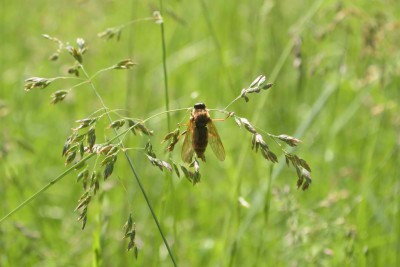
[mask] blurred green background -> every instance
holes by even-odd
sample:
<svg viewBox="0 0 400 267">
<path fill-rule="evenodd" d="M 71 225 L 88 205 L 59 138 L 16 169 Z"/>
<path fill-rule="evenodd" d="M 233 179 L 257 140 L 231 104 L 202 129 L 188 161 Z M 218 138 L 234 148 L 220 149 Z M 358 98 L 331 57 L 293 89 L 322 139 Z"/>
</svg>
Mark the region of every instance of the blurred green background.
<svg viewBox="0 0 400 267">
<path fill-rule="evenodd" d="M 108 28 L 151 16 L 155 10 L 161 10 L 164 21 L 170 109 L 189 107 L 198 102 L 205 102 L 209 108 L 223 108 L 259 75 L 265 74 L 275 84 L 269 91 L 251 95 L 248 104 L 241 99 L 228 109 L 240 116 L 248 118 L 254 125 L 272 134 L 289 134 L 304 141 L 294 152 L 308 162 L 312 169 L 313 183 L 307 191 L 296 190 L 296 170 L 284 166 L 284 158 L 274 165 L 252 151 L 250 134 L 236 125 L 232 119 L 216 124 L 227 154 L 225 162 L 219 162 L 208 148 L 207 163 L 201 165 L 202 183 L 194 186 L 184 178 L 170 177 L 150 164 L 141 150 L 129 150 L 130 154 L 179 266 L 400 266 L 400 115 L 399 111 L 400 53 L 400 3 L 394 0 L 316 1 L 261 0 L 247 1 L 97 1 L 1 0 L 0 65 L 0 218 L 5 215 L 65 170 L 61 153 L 63 144 L 78 120 L 86 117 L 102 106 L 89 86 L 78 87 L 60 104 L 50 105 L 50 96 L 55 90 L 66 89 L 75 84 L 73 80 L 58 81 L 43 90 L 23 91 L 24 80 L 31 76 L 46 77 L 65 76 L 74 59 L 64 52 L 57 61 L 48 61 L 57 46 L 40 35 L 45 33 L 75 45 L 77 37 L 84 38 L 89 49 L 83 62 L 90 75 L 128 57 L 139 64 L 129 71 L 112 71 L 101 74 L 93 81 L 107 106 L 130 116 L 143 119 L 165 109 L 165 102 L 160 25 L 150 21 L 139 22 L 123 28 L 120 41 L 100 39 L 97 34 Z M 91 202 L 86 228 L 82 231 L 74 208 L 83 191 L 74 174 L 69 175 L 41 194 L 32 202 L 0 224 L 0 266 L 173 266 L 148 208 L 125 159 L 120 155 L 113 174 L 102 186 L 102 192 Z M 166 116 L 159 116 L 146 125 L 156 132 L 151 140 L 158 157 L 169 158 L 160 142 L 167 132 Z M 123 239 L 122 227 L 131 212 L 136 223 L 139 254 L 137 261 L 132 252 L 126 252 L 127 241 Z M 126 141 L 128 147 L 143 147 L 149 137 L 131 136 Z M 172 127 L 188 117 L 188 112 L 171 113 Z M 271 139 L 264 138 L 279 157 L 281 151 Z M 180 143 L 172 155 L 173 160 L 180 162 Z M 106 130 L 99 139 L 112 138 L 112 131 Z M 212 113 L 213 118 L 223 114 Z"/>
</svg>

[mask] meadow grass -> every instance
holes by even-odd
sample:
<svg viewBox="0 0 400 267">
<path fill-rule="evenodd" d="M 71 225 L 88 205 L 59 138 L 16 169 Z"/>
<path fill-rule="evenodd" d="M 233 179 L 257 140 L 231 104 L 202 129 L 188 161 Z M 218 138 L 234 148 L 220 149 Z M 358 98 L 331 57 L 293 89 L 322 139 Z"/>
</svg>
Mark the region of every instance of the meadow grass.
<svg viewBox="0 0 400 267">
<path fill-rule="evenodd" d="M 274 165 L 251 150 L 251 135 L 243 129 L 239 129 L 232 118 L 216 124 L 226 150 L 226 160 L 220 163 L 208 148 L 207 163 L 201 165 L 201 183 L 194 186 L 183 177 L 179 178 L 152 166 L 140 148 L 128 151 L 178 266 L 400 266 L 400 182 L 399 153 L 400 139 L 399 94 L 398 85 L 400 54 L 398 50 L 400 5 L 395 1 L 355 1 L 351 3 L 336 1 L 203 1 L 149 2 L 36 1 L 40 11 L 33 12 L 31 1 L 1 2 L 1 24 L 0 167 L 1 218 L 46 185 L 48 189 L 0 224 L 0 266 L 173 266 L 149 208 L 127 163 L 120 154 L 112 173 L 90 204 L 86 226 L 83 232 L 74 210 L 82 193 L 82 186 L 76 182 L 76 172 L 57 180 L 65 170 L 62 148 L 76 122 L 103 107 L 89 85 L 76 88 L 60 103 L 51 106 L 50 97 L 55 91 L 69 88 L 75 81 L 59 80 L 42 90 L 23 91 L 23 80 L 32 76 L 47 77 L 65 76 L 73 61 L 66 52 L 55 62 L 46 60 L 58 47 L 40 36 L 45 33 L 73 44 L 78 37 L 84 38 L 89 48 L 83 59 L 89 76 L 128 57 L 139 64 L 127 71 L 108 71 L 98 75 L 92 82 L 109 110 L 125 109 L 121 114 L 144 119 L 169 109 L 182 109 L 203 101 L 209 108 L 223 109 L 258 75 L 265 74 L 274 85 L 269 91 L 249 95 L 249 103 L 241 99 L 227 109 L 247 119 L 255 126 L 275 135 L 286 133 L 303 141 L 294 151 L 311 165 L 313 182 L 307 191 L 297 190 L 295 169 L 288 168 L 278 146 L 269 137 L 263 136 L 279 158 L 279 163 Z M 147 121 L 146 126 L 155 131 L 153 137 L 128 135 L 125 139 L 127 147 L 143 148 L 150 138 L 155 152 L 162 159 L 180 161 L 180 142 L 173 153 L 167 154 L 162 139 L 170 131 L 189 119 L 189 112 L 181 111 Z M 133 217 L 139 254 L 137 260 L 132 252 L 126 252 L 127 241 L 122 228 L 130 213 Z M 97 34 L 108 28 L 142 19 L 122 29 L 120 41 L 100 39 Z M 97 133 L 98 139 L 114 136 L 103 119 L 97 127 L 104 130 Z M 155 10 L 160 10 L 164 21 L 162 27 L 149 19 Z M 223 118 L 224 114 L 212 112 L 212 117 Z"/>
</svg>

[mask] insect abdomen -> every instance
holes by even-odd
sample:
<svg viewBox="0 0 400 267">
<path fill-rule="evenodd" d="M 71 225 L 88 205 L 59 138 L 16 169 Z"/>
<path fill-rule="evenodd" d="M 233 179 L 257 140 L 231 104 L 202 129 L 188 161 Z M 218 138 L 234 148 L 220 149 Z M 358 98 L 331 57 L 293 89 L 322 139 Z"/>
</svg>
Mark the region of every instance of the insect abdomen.
<svg viewBox="0 0 400 267">
<path fill-rule="evenodd" d="M 208 144 L 208 131 L 206 126 L 199 126 L 201 127 L 196 127 L 193 132 L 193 148 L 196 153 L 197 156 L 205 161 L 205 158 L 204 153 Z"/>
</svg>

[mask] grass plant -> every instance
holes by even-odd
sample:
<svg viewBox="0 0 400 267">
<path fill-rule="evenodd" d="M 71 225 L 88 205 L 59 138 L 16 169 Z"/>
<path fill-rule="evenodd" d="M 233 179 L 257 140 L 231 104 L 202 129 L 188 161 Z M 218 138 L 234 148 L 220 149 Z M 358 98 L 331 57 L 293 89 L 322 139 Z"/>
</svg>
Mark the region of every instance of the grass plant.
<svg viewBox="0 0 400 267">
<path fill-rule="evenodd" d="M 3 2 L 1 7 L 0 80 L 0 193 L 3 197 L 0 212 L 0 266 L 271 266 L 396 266 L 400 264 L 400 194 L 399 141 L 400 123 L 398 79 L 400 54 L 398 50 L 400 4 L 390 0 L 369 2 L 364 0 L 350 2 L 329 0 L 311 1 L 200 1 L 194 2 L 105 2 L 81 1 L 35 2 L 42 10 L 34 13 L 30 2 Z M 196 161 L 186 165 L 180 160 L 181 136 L 193 105 L 198 102 L 206 103 L 212 117 L 227 120 L 216 124 L 226 151 L 226 161 L 219 162 L 208 147 L 206 154 L 207 162 Z"/>
</svg>

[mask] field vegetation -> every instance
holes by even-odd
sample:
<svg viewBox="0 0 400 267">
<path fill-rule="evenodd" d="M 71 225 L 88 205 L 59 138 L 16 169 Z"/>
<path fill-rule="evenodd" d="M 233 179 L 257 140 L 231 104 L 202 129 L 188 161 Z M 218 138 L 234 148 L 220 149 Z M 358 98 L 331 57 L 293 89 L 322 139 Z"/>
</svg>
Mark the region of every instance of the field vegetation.
<svg viewBox="0 0 400 267">
<path fill-rule="evenodd" d="M 280 1 L 266 0 L 244 1 L 96 1 L 2 0 L 0 10 L 0 194 L 0 266 L 342 266 L 400 266 L 400 49 L 400 3 L 394 0 L 354 1 L 324 0 Z M 205 163 L 200 160 L 191 165 L 181 162 L 181 149 L 184 136 L 175 144 L 190 118 L 190 110 L 198 101 L 207 104 L 212 118 L 226 120 L 215 123 L 225 149 L 226 159 L 220 162 L 208 146 Z"/>
</svg>

